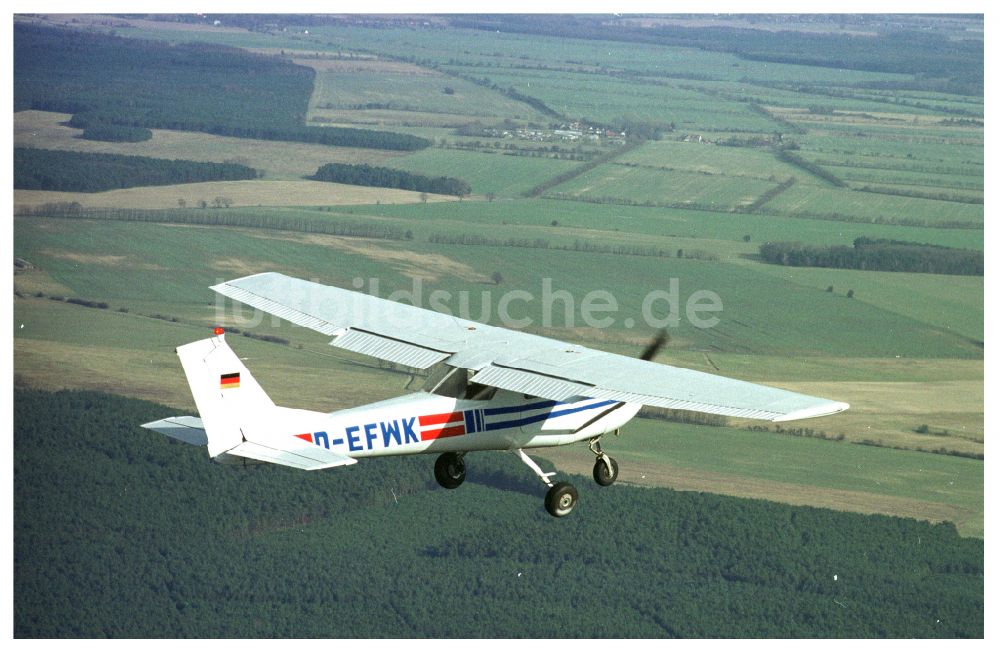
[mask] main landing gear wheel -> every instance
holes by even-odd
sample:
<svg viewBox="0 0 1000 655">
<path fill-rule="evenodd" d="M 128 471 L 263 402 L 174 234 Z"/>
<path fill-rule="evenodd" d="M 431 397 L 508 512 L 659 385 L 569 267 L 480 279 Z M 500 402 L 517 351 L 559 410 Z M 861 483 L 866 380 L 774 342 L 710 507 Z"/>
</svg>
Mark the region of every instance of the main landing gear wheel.
<svg viewBox="0 0 1000 655">
<path fill-rule="evenodd" d="M 576 489 L 572 484 L 565 482 L 557 482 L 551 487 L 546 495 L 545 502 L 546 509 L 553 517 L 562 517 L 568 515 L 575 507 L 578 497 L 578 493 Z"/>
<path fill-rule="evenodd" d="M 593 476 L 596 483 L 601 486 L 611 486 L 616 480 L 619 473 L 619 469 L 617 461 L 610 457 L 599 457 L 596 461 L 593 471 Z"/>
<path fill-rule="evenodd" d="M 437 458 L 434 468 L 435 477 L 440 486 L 447 489 L 454 489 L 461 485 L 465 478 L 466 472 L 463 456 L 459 453 L 444 453 Z"/>
</svg>

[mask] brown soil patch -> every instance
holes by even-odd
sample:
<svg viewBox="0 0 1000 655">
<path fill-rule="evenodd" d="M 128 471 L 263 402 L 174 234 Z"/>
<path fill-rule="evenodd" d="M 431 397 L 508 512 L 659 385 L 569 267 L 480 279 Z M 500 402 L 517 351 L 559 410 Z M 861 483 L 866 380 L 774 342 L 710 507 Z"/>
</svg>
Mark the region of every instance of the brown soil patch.
<svg viewBox="0 0 1000 655">
<path fill-rule="evenodd" d="M 407 277 L 420 278 L 425 281 L 436 281 L 442 276 L 452 276 L 468 282 L 479 283 L 490 282 L 489 278 L 479 273 L 470 266 L 439 254 L 420 253 L 400 248 L 389 248 L 366 239 L 313 234 L 303 234 L 267 235 L 251 234 L 253 236 L 270 240 L 279 239 L 324 246 L 363 256 L 373 260 L 387 264 Z"/>
<path fill-rule="evenodd" d="M 48 295 L 59 295 L 68 296 L 73 294 L 71 289 L 55 281 L 46 271 L 36 268 L 17 274 L 14 279 L 14 285 L 16 290 L 26 295 L 32 295 L 38 292 Z"/>
<path fill-rule="evenodd" d="M 228 258 L 214 259 L 211 268 L 243 276 L 279 269 L 281 267 L 273 262 L 265 261 L 255 261 L 245 260 L 233 257 Z"/>
<path fill-rule="evenodd" d="M 79 253 L 67 251 L 49 250 L 41 250 L 40 254 L 50 257 L 82 264 L 145 270 L 165 270 L 161 266 L 140 261 L 133 255 L 99 255 L 87 253 Z"/>
</svg>

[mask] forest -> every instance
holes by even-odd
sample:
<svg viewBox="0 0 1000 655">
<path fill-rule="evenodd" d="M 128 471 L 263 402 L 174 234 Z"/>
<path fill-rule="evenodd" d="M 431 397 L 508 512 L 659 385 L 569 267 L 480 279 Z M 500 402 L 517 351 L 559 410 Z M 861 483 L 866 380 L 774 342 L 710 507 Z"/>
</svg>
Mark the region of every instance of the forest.
<svg viewBox="0 0 1000 655">
<path fill-rule="evenodd" d="M 329 163 L 320 167 L 310 179 L 354 185 L 393 188 L 462 197 L 471 194 L 471 186 L 465 181 L 450 177 L 430 177 L 390 168 L 358 164 Z"/>
<path fill-rule="evenodd" d="M 193 43 L 179 45 L 19 23 L 14 26 L 15 111 L 33 109 L 74 114 L 69 126 L 87 129 L 109 125 L 204 132 L 224 136 L 394 150 L 417 150 L 431 145 L 428 140 L 411 135 L 365 129 L 308 127 L 304 123 L 314 78 L 313 70 L 276 57 L 260 55 L 234 48 Z"/>
<path fill-rule="evenodd" d="M 117 125 L 109 123 L 96 123 L 86 128 L 80 136 L 80 138 L 88 140 L 115 142 L 131 142 L 133 143 L 147 141 L 152 138 L 152 131 L 147 128 L 121 125 Z"/>
<path fill-rule="evenodd" d="M 760 257 L 768 263 L 780 265 L 899 272 L 912 272 L 980 276 L 984 275 L 984 252 L 936 245 L 895 240 L 859 237 L 853 241 L 853 247 L 843 246 L 816 246 L 793 242 L 769 242 L 759 246 Z"/>
<path fill-rule="evenodd" d="M 14 148 L 14 189 L 78 192 L 96 192 L 130 187 L 168 185 L 210 181 L 225 181 L 255 179 L 258 175 L 255 169 L 239 164 L 171 160 L 134 156 L 24 148 Z"/>
<path fill-rule="evenodd" d="M 599 489 L 589 480 L 567 477 L 589 492 L 571 517 L 556 522 L 542 510 L 540 485 L 534 475 L 507 453 L 481 453 L 468 456 L 469 480 L 459 490 L 443 491 L 434 485 L 431 457 L 377 458 L 340 470 L 311 473 L 269 466 L 247 467 L 214 465 L 204 451 L 139 428 L 140 423 L 180 413 L 153 403 L 93 392 L 46 392 L 17 387 L 14 396 L 14 637 L 101 637 L 983 637 L 984 627 L 984 541 L 959 537 L 953 526 L 878 515 L 869 516 L 709 494 L 620 485 Z"/>
</svg>

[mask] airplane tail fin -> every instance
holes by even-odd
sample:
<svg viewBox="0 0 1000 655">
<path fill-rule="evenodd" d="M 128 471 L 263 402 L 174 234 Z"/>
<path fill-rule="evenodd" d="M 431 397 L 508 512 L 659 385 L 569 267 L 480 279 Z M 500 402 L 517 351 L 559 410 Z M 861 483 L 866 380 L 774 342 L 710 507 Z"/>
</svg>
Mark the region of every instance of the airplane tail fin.
<svg viewBox="0 0 1000 655">
<path fill-rule="evenodd" d="M 224 333 L 214 337 L 180 346 L 177 351 L 204 427 L 208 442 L 208 453 L 212 458 L 243 443 L 243 432 L 240 426 L 254 423 L 254 415 L 263 416 L 274 408 L 274 403 L 268 396 L 226 342 Z"/>
<path fill-rule="evenodd" d="M 224 334 L 180 346 L 177 351 L 200 416 L 171 417 L 148 423 L 142 426 L 181 441 L 195 445 L 206 445 L 210 456 L 220 461 L 243 462 L 250 460 L 288 466 L 305 470 L 316 470 L 353 464 L 356 460 L 313 443 L 307 426 L 320 423 L 326 416 L 315 412 L 276 406 L 225 341 Z"/>
</svg>

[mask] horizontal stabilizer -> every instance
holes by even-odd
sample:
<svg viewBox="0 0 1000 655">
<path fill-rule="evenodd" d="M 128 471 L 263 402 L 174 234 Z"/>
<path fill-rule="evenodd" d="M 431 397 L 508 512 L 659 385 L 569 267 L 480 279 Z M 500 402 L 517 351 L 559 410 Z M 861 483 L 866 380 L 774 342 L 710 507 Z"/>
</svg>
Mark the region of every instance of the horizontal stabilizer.
<svg viewBox="0 0 1000 655">
<path fill-rule="evenodd" d="M 255 441 L 246 441 L 231 449 L 226 454 L 310 471 L 355 464 L 357 460 L 328 450 L 293 437 L 263 439 Z"/>
<path fill-rule="evenodd" d="M 205 446 L 209 443 L 201 418 L 189 416 L 181 417 L 171 417 L 144 424 L 141 427 L 155 431 L 177 440 L 196 446 Z"/>
</svg>

